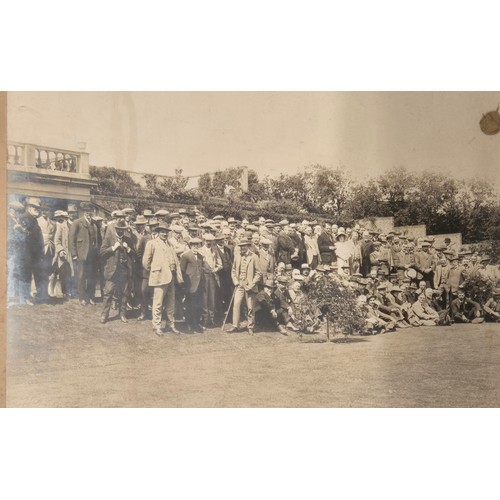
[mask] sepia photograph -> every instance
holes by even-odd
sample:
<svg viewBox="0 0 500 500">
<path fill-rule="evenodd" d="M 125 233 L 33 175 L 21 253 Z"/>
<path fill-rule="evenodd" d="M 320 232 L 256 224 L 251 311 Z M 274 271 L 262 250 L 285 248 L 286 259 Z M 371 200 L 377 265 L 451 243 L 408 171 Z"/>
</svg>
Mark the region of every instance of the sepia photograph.
<svg viewBox="0 0 500 500">
<path fill-rule="evenodd" d="M 500 406 L 500 112 L 500 92 L 7 92 L 7 407 L 136 408 L 482 408 Z"/>
</svg>

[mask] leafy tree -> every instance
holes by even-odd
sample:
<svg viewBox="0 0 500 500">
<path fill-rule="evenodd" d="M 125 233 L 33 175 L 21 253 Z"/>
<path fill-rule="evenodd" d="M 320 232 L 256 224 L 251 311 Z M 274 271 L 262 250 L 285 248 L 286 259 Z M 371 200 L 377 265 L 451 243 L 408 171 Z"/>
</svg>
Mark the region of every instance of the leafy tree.
<svg viewBox="0 0 500 500">
<path fill-rule="evenodd" d="M 89 171 L 91 178 L 98 181 L 97 186 L 92 188 L 91 192 L 94 194 L 120 196 L 136 196 L 140 195 L 141 187 L 139 183 L 135 182 L 129 174 L 122 170 L 111 167 L 102 167 L 90 166 Z"/>
</svg>

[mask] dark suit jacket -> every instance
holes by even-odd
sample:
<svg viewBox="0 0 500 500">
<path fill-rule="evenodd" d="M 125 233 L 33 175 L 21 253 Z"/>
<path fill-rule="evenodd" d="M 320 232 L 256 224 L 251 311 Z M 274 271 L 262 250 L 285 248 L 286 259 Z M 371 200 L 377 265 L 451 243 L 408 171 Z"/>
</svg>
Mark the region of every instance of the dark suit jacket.
<svg viewBox="0 0 500 500">
<path fill-rule="evenodd" d="M 318 240 L 317 240 L 321 258 L 321 262 L 325 264 L 331 264 L 334 260 L 335 251 L 328 247 L 335 245 L 332 235 L 325 232 L 323 232 L 318 236 Z"/>
<path fill-rule="evenodd" d="M 196 293 L 203 279 L 203 257 L 199 254 L 195 255 L 191 249 L 181 254 L 180 265 L 186 289 L 190 293 Z"/>
<path fill-rule="evenodd" d="M 283 262 L 288 265 L 291 261 L 291 255 L 295 250 L 296 246 L 294 240 L 283 231 L 280 231 L 278 238 L 278 262 Z"/>
<path fill-rule="evenodd" d="M 107 280 L 112 280 L 118 266 L 118 262 L 120 258 L 120 254 L 122 254 L 126 262 L 128 274 L 131 275 L 133 269 L 135 253 L 132 240 L 128 235 L 123 235 L 122 242 L 126 242 L 130 249 L 129 253 L 123 248 L 119 248 L 113 251 L 112 248 L 115 243 L 119 241 L 115 232 L 107 231 L 99 253 L 103 268 L 104 278 Z"/>
<path fill-rule="evenodd" d="M 96 225 L 91 219 L 89 224 L 83 216 L 73 222 L 70 227 L 70 250 L 72 257 L 77 257 L 77 261 L 86 261 L 89 259 L 95 258 L 99 249 L 98 244 L 98 229 Z"/>
</svg>

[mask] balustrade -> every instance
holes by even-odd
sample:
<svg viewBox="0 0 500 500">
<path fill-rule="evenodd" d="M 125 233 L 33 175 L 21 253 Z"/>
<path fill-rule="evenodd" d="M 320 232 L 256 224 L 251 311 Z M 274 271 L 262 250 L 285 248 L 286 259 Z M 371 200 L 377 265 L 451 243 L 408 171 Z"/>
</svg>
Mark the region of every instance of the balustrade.
<svg viewBox="0 0 500 500">
<path fill-rule="evenodd" d="M 57 172 L 78 173 L 88 174 L 88 153 L 71 151 L 23 143 L 9 142 L 7 149 L 7 162 L 9 166 L 16 167 L 28 167 Z"/>
</svg>

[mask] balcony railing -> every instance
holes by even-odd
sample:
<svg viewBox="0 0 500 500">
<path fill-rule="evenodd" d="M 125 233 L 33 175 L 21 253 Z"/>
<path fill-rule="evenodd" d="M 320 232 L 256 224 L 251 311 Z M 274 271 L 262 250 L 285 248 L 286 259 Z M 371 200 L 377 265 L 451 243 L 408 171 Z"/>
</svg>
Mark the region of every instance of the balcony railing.
<svg viewBox="0 0 500 500">
<path fill-rule="evenodd" d="M 13 142 L 9 141 L 7 146 L 7 163 L 10 168 L 17 169 L 36 169 L 50 173 L 61 172 L 79 174 L 88 174 L 89 170 L 89 154 L 84 152 L 79 152 L 54 148 L 25 143 Z"/>
</svg>

